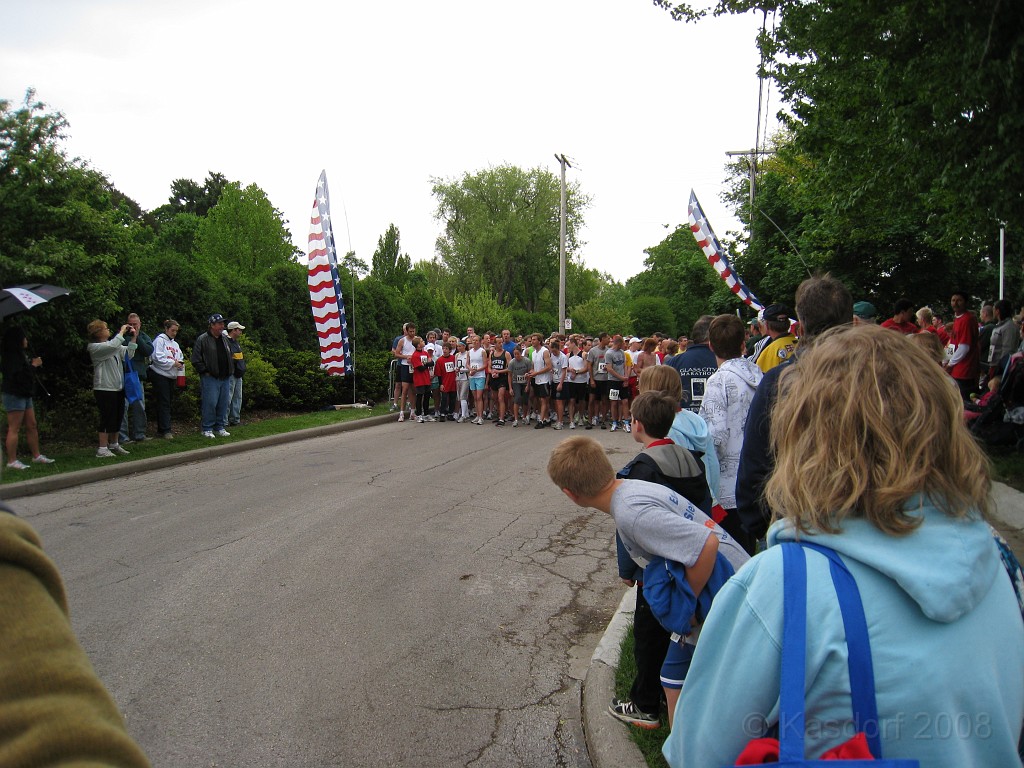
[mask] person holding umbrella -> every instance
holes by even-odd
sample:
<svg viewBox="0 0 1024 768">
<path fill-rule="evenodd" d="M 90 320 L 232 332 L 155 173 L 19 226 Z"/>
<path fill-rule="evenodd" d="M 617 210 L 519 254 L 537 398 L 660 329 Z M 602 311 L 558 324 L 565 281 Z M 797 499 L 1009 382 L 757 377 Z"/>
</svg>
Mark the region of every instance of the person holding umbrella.
<svg viewBox="0 0 1024 768">
<path fill-rule="evenodd" d="M 0 345 L 0 364 L 2 368 L 2 383 L 0 389 L 4 409 L 7 413 L 8 427 L 6 439 L 7 465 L 9 469 L 26 470 L 30 467 L 18 460 L 17 455 L 20 428 L 24 424 L 28 444 L 33 456 L 33 464 L 53 464 L 53 460 L 40 453 L 38 431 L 33 402 L 35 386 L 35 370 L 43 364 L 40 357 L 29 358 L 26 352 L 28 341 L 23 329 L 11 326 L 5 334 Z"/>
<path fill-rule="evenodd" d="M 125 455 L 130 453 L 120 446 L 118 441 L 119 431 L 124 410 L 124 358 L 133 358 L 137 345 L 134 340 L 134 334 L 128 336 L 131 326 L 124 324 L 112 339 L 107 323 L 97 319 L 88 324 L 87 331 L 90 341 L 87 347 L 94 367 L 93 389 L 99 412 L 98 450 L 96 454 L 97 458 L 111 458 L 118 454 Z"/>
</svg>

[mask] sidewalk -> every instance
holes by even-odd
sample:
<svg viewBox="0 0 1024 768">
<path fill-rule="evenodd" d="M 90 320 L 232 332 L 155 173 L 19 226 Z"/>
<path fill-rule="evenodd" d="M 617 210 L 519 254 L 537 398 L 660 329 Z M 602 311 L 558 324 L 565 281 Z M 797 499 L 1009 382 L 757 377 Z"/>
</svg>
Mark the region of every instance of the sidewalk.
<svg viewBox="0 0 1024 768">
<path fill-rule="evenodd" d="M 612 718 L 606 709 L 614 695 L 615 672 L 618 664 L 620 645 L 631 622 L 635 603 L 634 590 L 627 589 L 592 658 L 583 684 L 583 721 L 589 755 L 595 768 L 646 768 L 646 763 L 639 749 L 630 738 L 628 726 Z M 1024 562 L 1024 493 L 1002 483 L 993 483 L 992 495 L 994 503 L 992 522 L 1013 548 L 1018 558 Z"/>
</svg>

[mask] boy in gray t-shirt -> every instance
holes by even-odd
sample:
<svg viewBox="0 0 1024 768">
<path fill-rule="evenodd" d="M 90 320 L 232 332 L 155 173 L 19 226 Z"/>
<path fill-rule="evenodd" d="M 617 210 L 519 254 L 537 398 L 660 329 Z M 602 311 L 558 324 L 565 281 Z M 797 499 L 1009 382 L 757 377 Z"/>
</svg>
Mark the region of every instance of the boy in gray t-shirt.
<svg viewBox="0 0 1024 768">
<path fill-rule="evenodd" d="M 633 560 L 644 566 L 654 555 L 679 563 L 684 567 L 687 581 L 694 595 L 699 595 L 707 584 L 716 565 L 719 552 L 737 570 L 750 558 L 746 552 L 723 530 L 688 500 L 670 488 L 638 480 L 618 479 L 601 444 L 589 437 L 574 437 L 561 441 L 549 457 L 548 474 L 552 481 L 578 506 L 595 508 L 613 516 L 621 539 Z M 682 638 L 670 645 L 662 675 L 663 681 L 669 668 L 681 679 L 685 674 L 693 648 L 693 639 Z M 682 683 L 677 688 L 665 685 L 670 727 Z"/>
</svg>

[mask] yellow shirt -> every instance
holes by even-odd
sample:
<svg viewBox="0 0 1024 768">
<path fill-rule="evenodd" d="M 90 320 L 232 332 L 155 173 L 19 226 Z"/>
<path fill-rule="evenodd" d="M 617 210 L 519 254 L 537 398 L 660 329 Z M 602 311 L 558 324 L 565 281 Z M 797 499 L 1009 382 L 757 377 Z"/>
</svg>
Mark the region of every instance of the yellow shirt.
<svg viewBox="0 0 1024 768">
<path fill-rule="evenodd" d="M 797 346 L 797 339 L 791 334 L 787 334 L 776 339 L 766 346 L 758 357 L 756 361 L 757 366 L 765 373 L 778 365 L 787 359 L 795 350 Z"/>
</svg>

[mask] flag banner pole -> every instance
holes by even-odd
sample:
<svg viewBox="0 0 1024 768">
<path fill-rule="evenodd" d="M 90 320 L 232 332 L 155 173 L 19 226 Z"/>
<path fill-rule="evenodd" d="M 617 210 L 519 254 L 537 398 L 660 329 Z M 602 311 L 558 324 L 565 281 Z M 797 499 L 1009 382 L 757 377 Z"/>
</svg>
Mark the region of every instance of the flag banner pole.
<svg viewBox="0 0 1024 768">
<path fill-rule="evenodd" d="M 704 213 L 693 190 L 691 190 L 688 208 L 688 219 L 691 232 L 711 265 L 733 293 L 755 311 L 760 311 L 764 307 L 747 288 L 738 274 L 732 267 L 726 254 Z"/>
<path fill-rule="evenodd" d="M 353 368 L 348 329 L 337 264 L 337 255 L 331 223 L 329 196 L 326 173 L 322 171 L 318 181 L 316 196 L 313 203 L 307 249 L 308 261 L 308 282 L 312 311 L 318 337 L 321 357 L 320 367 L 331 375 L 342 376 L 353 373 Z"/>
</svg>

